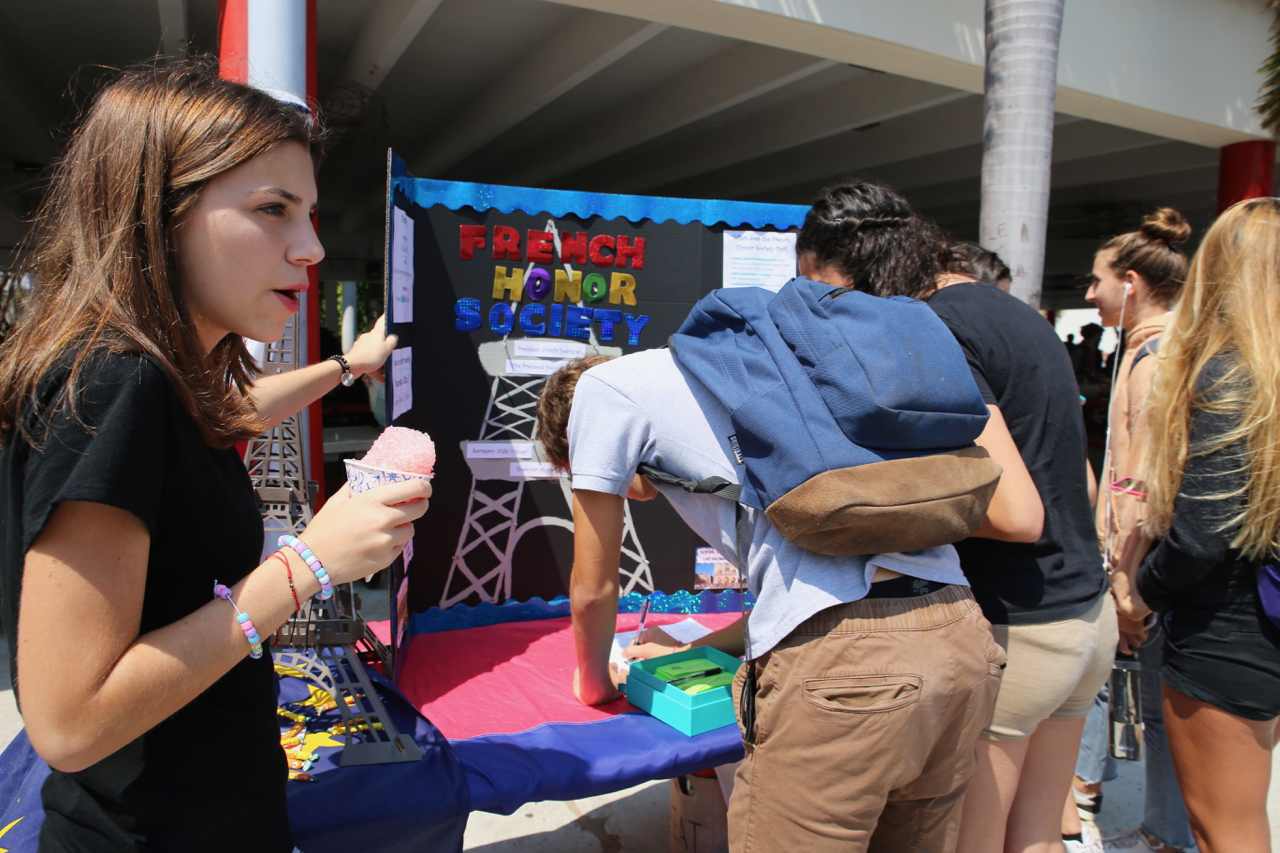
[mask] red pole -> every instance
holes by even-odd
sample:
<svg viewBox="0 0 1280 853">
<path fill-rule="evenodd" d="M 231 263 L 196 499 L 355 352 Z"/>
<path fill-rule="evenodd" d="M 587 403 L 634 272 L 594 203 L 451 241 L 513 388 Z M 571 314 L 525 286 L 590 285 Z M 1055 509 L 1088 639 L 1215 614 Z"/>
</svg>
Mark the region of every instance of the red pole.
<svg viewBox="0 0 1280 853">
<path fill-rule="evenodd" d="M 319 400 L 310 407 L 306 420 L 310 439 L 310 464 L 311 476 L 319 485 L 315 506 L 317 510 L 324 505 L 326 497 L 326 481 L 324 464 L 322 407 Z M 320 358 L 320 305 L 318 264 L 308 268 L 310 286 L 307 292 L 307 353 L 309 363 L 317 363 Z M 317 29 L 316 20 L 316 0 L 306 0 L 306 99 L 314 115 L 318 108 L 316 61 Z M 318 214 L 312 220 L 318 232 Z"/>
<path fill-rule="evenodd" d="M 219 38 L 219 77 L 241 83 L 248 83 L 248 19 L 247 0 L 219 0 L 219 22 L 218 26 Z"/>
<path fill-rule="evenodd" d="M 289 7 L 255 5 L 254 10 L 257 31 L 250 33 L 250 6 L 255 0 L 219 0 L 219 73 L 223 78 L 264 88 L 291 101 L 300 101 L 302 93 L 297 91 L 297 60 L 302 59 L 289 45 L 297 46 L 297 18 L 289 15 Z M 323 438 L 320 403 L 304 408 L 301 417 L 309 445 L 307 460 L 308 476 L 320 483 L 316 509 L 325 501 Z M 305 101 L 314 112 L 317 102 L 316 46 L 317 42 L 316 0 L 305 0 Z M 308 268 L 310 284 L 304 315 L 306 322 L 306 363 L 313 364 L 319 360 L 319 289 L 318 266 Z M 250 79 L 250 40 L 254 38 L 254 73 L 261 79 Z M 260 4 L 276 4 L 283 0 L 256 0 Z M 287 83 L 284 92 L 272 91 L 283 82 Z"/>
<path fill-rule="evenodd" d="M 1269 140 L 1250 140 L 1225 146 L 1221 150 L 1218 195 L 1218 212 L 1220 213 L 1239 201 L 1252 198 L 1273 196 L 1276 152 L 1276 142 Z"/>
<path fill-rule="evenodd" d="M 247 49 L 247 0 L 219 0 L 218 17 L 219 77 L 237 82 L 246 83 L 248 78 Z M 237 454 L 243 459 L 247 448 L 247 442 L 241 442 L 236 445 Z"/>
</svg>

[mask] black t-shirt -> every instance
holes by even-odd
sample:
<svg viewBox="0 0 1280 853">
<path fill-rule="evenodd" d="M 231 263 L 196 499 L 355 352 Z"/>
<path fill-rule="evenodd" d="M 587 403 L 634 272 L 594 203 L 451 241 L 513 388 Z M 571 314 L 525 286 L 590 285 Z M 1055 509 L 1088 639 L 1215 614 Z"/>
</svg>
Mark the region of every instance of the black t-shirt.
<svg viewBox="0 0 1280 853">
<path fill-rule="evenodd" d="M 1177 497 L 1174 501 L 1170 529 L 1152 545 L 1137 574 L 1138 588 L 1147 604 L 1160 613 L 1178 609 L 1180 619 L 1199 622 L 1199 628 L 1215 613 L 1226 610 L 1251 614 L 1259 611 L 1257 577 L 1260 561 L 1247 559 L 1232 543 L 1240 528 L 1233 520 L 1243 511 L 1248 482 L 1246 442 L 1241 440 L 1207 453 L 1199 449 L 1217 444 L 1223 435 L 1240 426 L 1239 412 L 1198 408 L 1190 414 L 1187 457 Z M 1213 403 L 1228 389 L 1216 387 L 1232 365 L 1221 355 L 1208 363 L 1197 379 L 1195 391 Z"/>
<path fill-rule="evenodd" d="M 937 291 L 928 303 L 951 330 L 965 353 L 978 386 L 987 403 L 999 407 L 1045 507 L 1043 537 L 1036 543 L 1010 543 L 975 536 L 956 544 L 963 569 L 988 620 L 995 624 L 1040 624 L 1068 619 L 1088 611 L 1107 587 L 1088 494 L 1085 433 L 1078 391 L 1067 352 L 1052 328 L 1037 311 L 991 284 L 958 283 Z"/>
<path fill-rule="evenodd" d="M 141 354 L 94 355 L 81 374 L 77 419 L 69 413 L 63 386 L 69 361 L 40 387 L 48 433 L 36 424 L 34 449 L 13 429 L 0 452 L 0 512 L 4 546 L 0 582 L 16 696 L 21 680 L 16 664 L 18 606 L 25 554 L 62 501 L 88 501 L 128 510 L 145 523 L 151 534 L 140 634 L 168 625 L 212 601 L 215 580 L 233 585 L 259 564 L 263 527 L 247 472 L 233 449 L 215 450 L 205 444 L 159 366 Z M 45 815 L 40 851 L 180 850 L 185 851 L 288 851 L 293 849 L 285 802 L 286 767 L 275 716 L 274 672 L 269 654 L 258 660 L 247 658 L 178 712 L 117 752 L 81 772 L 52 772 L 42 790 Z M 66 613 L 66 630 L 76 631 L 76 613 Z"/>
</svg>

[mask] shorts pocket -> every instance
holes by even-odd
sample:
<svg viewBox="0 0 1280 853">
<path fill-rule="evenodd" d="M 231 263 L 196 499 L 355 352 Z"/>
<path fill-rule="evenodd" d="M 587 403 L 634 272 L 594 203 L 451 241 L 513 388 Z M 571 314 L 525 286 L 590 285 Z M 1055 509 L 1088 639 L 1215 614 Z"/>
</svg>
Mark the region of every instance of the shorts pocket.
<svg viewBox="0 0 1280 853">
<path fill-rule="evenodd" d="M 842 713 L 866 714 L 889 712 L 918 702 L 922 686 L 922 677 L 914 675 L 879 675 L 875 676 L 851 676 L 808 678 L 803 680 L 805 702 L 822 709 Z"/>
</svg>

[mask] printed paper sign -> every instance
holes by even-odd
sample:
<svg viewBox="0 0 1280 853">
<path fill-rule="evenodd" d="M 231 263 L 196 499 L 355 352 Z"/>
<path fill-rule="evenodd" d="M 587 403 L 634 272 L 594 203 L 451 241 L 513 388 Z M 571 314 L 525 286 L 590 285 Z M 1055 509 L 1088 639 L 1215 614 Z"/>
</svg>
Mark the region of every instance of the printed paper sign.
<svg viewBox="0 0 1280 853">
<path fill-rule="evenodd" d="M 411 409 L 413 404 L 412 393 L 412 362 L 411 347 L 405 347 L 393 351 L 391 368 L 392 386 L 392 417 L 393 421 Z"/>
<path fill-rule="evenodd" d="M 517 359 L 519 358 L 507 359 L 505 372 L 510 375 L 524 375 L 549 376 L 569 362 L 565 360 L 559 360 L 532 358 Z"/>
<path fill-rule="evenodd" d="M 467 446 L 466 459 L 534 459 L 535 451 L 534 442 L 513 442 L 469 442 Z"/>
<path fill-rule="evenodd" d="M 531 479 L 554 478 L 561 476 L 561 472 L 556 469 L 551 462 L 513 462 L 510 466 L 510 476 Z"/>
<path fill-rule="evenodd" d="M 587 344 L 564 341 L 538 341 L 523 339 L 514 342 L 512 355 L 518 358 L 522 357 L 551 358 L 561 360 L 583 358 L 586 354 Z"/>
<path fill-rule="evenodd" d="M 796 275 L 796 232 L 724 231 L 723 236 L 723 287 L 757 286 L 776 291 Z"/>
<path fill-rule="evenodd" d="M 746 581 L 737 568 L 715 549 L 708 547 L 699 547 L 696 552 L 695 581 L 694 590 L 741 589 L 746 588 Z"/>
<path fill-rule="evenodd" d="M 390 283 L 392 307 L 392 322 L 397 323 L 413 322 L 413 252 L 414 224 L 405 211 L 398 208 L 392 208 L 392 221 L 391 270 Z"/>
</svg>

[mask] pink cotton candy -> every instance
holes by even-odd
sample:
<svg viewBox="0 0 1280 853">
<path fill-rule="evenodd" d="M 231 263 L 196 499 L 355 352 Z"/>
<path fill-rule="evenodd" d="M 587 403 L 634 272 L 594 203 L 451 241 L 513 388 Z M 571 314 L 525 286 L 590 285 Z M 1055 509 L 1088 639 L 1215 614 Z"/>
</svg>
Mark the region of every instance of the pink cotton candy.
<svg viewBox="0 0 1280 853">
<path fill-rule="evenodd" d="M 386 469 L 431 476 L 437 456 L 434 443 L 426 433 L 414 429 L 392 426 L 384 430 L 361 461 L 366 465 Z"/>
</svg>

